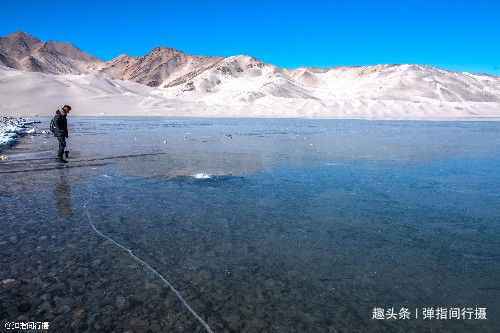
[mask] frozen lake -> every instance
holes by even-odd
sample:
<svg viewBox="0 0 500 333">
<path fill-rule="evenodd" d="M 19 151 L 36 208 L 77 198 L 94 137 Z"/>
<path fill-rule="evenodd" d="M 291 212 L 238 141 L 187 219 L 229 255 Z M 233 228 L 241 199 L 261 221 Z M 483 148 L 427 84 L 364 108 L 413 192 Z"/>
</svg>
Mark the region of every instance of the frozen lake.
<svg viewBox="0 0 500 333">
<path fill-rule="evenodd" d="M 203 332 L 203 328 L 161 280 L 119 248 L 99 236 L 88 223 L 87 212 L 97 229 L 123 245 L 166 277 L 215 332 L 401 332 L 431 330 L 442 332 L 498 332 L 500 324 L 500 122 L 427 122 L 261 119 L 71 118 L 70 123 L 70 163 L 63 168 L 53 161 L 57 141 L 48 135 L 25 136 L 14 148 L 3 152 L 9 160 L 0 162 L 1 233 L 0 238 L 0 319 L 13 321 L 18 319 L 50 321 L 53 331 L 110 331 Z M 414 318 L 415 312 L 430 307 L 487 309 L 488 320 L 442 320 Z M 409 320 L 371 320 L 375 308 L 410 309 L 412 316 Z M 40 125 L 48 128 L 48 118 Z"/>
</svg>

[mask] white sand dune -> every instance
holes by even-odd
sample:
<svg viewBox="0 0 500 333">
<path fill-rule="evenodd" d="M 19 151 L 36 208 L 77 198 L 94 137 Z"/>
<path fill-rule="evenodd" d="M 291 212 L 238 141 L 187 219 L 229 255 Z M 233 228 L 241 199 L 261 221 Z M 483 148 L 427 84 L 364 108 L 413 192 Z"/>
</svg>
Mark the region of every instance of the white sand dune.
<svg viewBox="0 0 500 333">
<path fill-rule="evenodd" d="M 452 72 L 426 66 L 412 65 L 389 65 L 337 68 L 325 70 L 309 69 L 286 70 L 260 62 L 247 56 L 225 58 L 219 65 L 199 75 L 183 85 L 158 90 L 165 96 L 193 101 L 201 101 L 213 108 L 221 109 L 230 108 L 237 114 L 304 117 L 337 117 L 383 119 L 430 119 L 485 118 L 498 117 L 500 113 L 500 78 L 491 76 Z"/>
<path fill-rule="evenodd" d="M 138 115 L 148 111 L 152 112 L 157 108 L 168 109 L 171 103 L 165 98 L 156 96 L 152 88 L 130 81 L 113 80 L 98 74 L 72 75 L 55 75 L 32 72 L 26 72 L 0 67 L 0 96 L 2 96 L 2 103 L 0 107 L 0 113 L 8 115 L 50 115 L 62 104 L 71 104 L 74 108 L 75 114 L 82 115 Z"/>
<path fill-rule="evenodd" d="M 76 115 L 144 115 L 226 117 L 307 117 L 383 119 L 493 119 L 500 116 L 500 79 L 493 77 L 449 72 L 427 67 L 396 66 L 388 67 L 337 69 L 320 72 L 305 70 L 285 71 L 269 65 L 241 71 L 231 67 L 231 59 L 228 72 L 224 67 L 204 72 L 185 83 L 166 88 L 155 88 L 129 81 L 115 80 L 103 74 L 57 75 L 20 71 L 0 66 L 0 114 L 18 116 L 50 115 L 62 104 L 72 104 Z M 248 65 L 245 59 L 241 64 Z"/>
</svg>

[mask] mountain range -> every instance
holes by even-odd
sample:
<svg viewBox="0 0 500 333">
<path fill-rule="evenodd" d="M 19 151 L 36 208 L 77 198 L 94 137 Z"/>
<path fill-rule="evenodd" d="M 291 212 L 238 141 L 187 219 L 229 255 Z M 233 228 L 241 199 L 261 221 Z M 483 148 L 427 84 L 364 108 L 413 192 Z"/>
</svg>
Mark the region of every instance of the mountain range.
<svg viewBox="0 0 500 333">
<path fill-rule="evenodd" d="M 18 32 L 0 38 L 0 113 L 5 114 L 42 115 L 52 113 L 57 106 L 64 103 L 74 105 L 76 114 L 111 115 L 224 116 L 269 117 L 332 117 L 386 119 L 420 119 L 491 118 L 500 117 L 500 77 L 462 72 L 454 72 L 430 66 L 411 64 L 349 67 L 288 69 L 268 64 L 246 55 L 226 57 L 193 56 L 172 48 L 159 47 L 140 57 L 121 55 L 109 61 L 103 61 L 67 43 L 41 40 L 26 33 Z"/>
</svg>

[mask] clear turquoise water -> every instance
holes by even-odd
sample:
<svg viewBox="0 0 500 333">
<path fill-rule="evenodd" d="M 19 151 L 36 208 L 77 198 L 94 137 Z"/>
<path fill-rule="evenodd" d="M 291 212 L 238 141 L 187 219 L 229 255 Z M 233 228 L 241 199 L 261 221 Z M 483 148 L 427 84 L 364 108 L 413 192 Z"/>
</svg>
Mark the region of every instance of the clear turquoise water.
<svg viewBox="0 0 500 333">
<path fill-rule="evenodd" d="M 118 249 L 95 234 L 86 221 L 84 203 L 98 229 L 129 248 L 165 276 L 178 288 L 188 301 L 216 332 L 342 332 L 391 331 L 496 332 L 500 324 L 500 122 L 416 122 L 325 120 L 110 118 L 71 118 L 70 163 L 62 168 L 52 161 L 56 142 L 49 136 L 27 137 L 7 153 L 9 160 L 0 163 L 2 219 L 4 234 L 0 237 L 3 268 L 0 277 L 24 280 L 14 295 L 12 290 L 3 291 L 2 319 L 22 316 L 49 317 L 55 328 L 88 331 L 134 329 L 140 331 L 199 331 L 203 330 L 161 282 Z M 488 307 L 488 321 L 438 320 L 372 321 L 372 308 L 472 307 Z M 18 302 L 29 301 L 31 310 L 20 314 Z M 42 312 L 46 297 L 51 309 Z M 207 179 L 192 177 L 198 174 L 211 175 Z M 60 314 L 61 303 L 70 307 Z"/>
</svg>

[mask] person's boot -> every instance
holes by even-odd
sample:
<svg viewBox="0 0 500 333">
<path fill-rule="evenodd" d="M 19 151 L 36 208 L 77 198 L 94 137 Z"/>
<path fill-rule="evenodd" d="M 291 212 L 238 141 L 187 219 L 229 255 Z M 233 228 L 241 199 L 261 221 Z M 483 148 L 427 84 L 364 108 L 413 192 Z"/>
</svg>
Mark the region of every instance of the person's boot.
<svg viewBox="0 0 500 333">
<path fill-rule="evenodd" d="M 62 156 L 58 156 L 57 161 L 61 163 L 68 163 L 68 161 L 63 159 L 63 157 Z"/>
<path fill-rule="evenodd" d="M 65 151 L 64 153 L 67 160 L 69 157 L 69 151 Z"/>
</svg>

